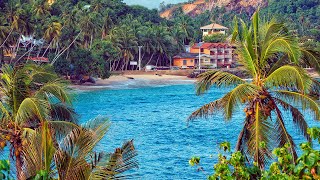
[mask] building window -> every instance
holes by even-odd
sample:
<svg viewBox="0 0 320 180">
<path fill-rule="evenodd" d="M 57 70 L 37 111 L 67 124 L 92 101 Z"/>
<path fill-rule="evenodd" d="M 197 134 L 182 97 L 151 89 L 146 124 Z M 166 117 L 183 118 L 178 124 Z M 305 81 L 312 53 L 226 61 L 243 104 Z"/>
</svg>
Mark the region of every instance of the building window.
<svg viewBox="0 0 320 180">
<path fill-rule="evenodd" d="M 193 63 L 193 60 L 190 60 L 191 63 Z"/>
<path fill-rule="evenodd" d="M 203 52 L 204 52 L 204 49 L 202 47 L 200 51 Z"/>
<path fill-rule="evenodd" d="M 183 65 L 187 65 L 187 60 L 183 60 Z"/>
</svg>

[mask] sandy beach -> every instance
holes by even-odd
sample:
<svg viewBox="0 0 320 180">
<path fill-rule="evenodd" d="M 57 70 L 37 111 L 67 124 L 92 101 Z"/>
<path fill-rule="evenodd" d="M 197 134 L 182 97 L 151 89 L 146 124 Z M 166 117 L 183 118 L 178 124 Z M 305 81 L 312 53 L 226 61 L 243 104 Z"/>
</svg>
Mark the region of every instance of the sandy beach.
<svg viewBox="0 0 320 180">
<path fill-rule="evenodd" d="M 84 90 L 106 89 L 113 86 L 131 84 L 137 83 L 135 84 L 139 85 L 139 83 L 145 84 L 148 83 L 150 84 L 157 85 L 176 84 L 174 83 L 180 84 L 184 82 L 187 83 L 193 83 L 196 79 L 192 79 L 185 76 L 169 75 L 144 74 L 130 74 L 126 75 L 114 75 L 107 79 L 99 79 L 101 78 L 96 79 L 96 83 L 95 84 L 89 83 L 88 82 L 81 85 L 70 85 L 71 89 Z"/>
</svg>

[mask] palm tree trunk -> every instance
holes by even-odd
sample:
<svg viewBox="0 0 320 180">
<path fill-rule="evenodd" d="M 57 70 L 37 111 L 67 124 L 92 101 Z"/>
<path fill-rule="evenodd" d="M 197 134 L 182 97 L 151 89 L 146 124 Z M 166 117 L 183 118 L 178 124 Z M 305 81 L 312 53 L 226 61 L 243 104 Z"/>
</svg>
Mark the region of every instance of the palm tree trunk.
<svg viewBox="0 0 320 180">
<path fill-rule="evenodd" d="M 152 53 L 152 54 L 148 62 L 147 61 L 147 65 L 150 63 L 155 53 Z"/>
<path fill-rule="evenodd" d="M 26 177 L 24 177 L 24 175 L 22 167 L 22 160 L 20 155 L 16 157 L 16 171 L 17 179 L 22 180 L 26 179 Z"/>
<path fill-rule="evenodd" d="M 2 47 L 0 47 L 0 68 L 1 66 L 4 61 L 4 48 Z"/>
<path fill-rule="evenodd" d="M 58 58 L 67 50 L 72 46 L 72 43 L 73 45 L 81 33 L 82 31 L 79 32 L 79 33 L 75 38 L 69 45 L 68 47 L 63 50 L 62 50 L 57 54 L 59 55 L 56 55 L 51 63 L 52 66 Z"/>
<path fill-rule="evenodd" d="M 50 47 L 52 42 L 51 40 L 47 47 L 42 56 L 43 58 L 44 56 Z"/>
<path fill-rule="evenodd" d="M 119 59 L 116 64 L 115 70 L 117 71 L 121 60 Z"/>
<path fill-rule="evenodd" d="M 9 33 L 5 39 L 0 46 L 2 48 L 6 42 L 13 31 L 13 29 L 12 27 Z"/>
<path fill-rule="evenodd" d="M 89 49 L 91 49 L 93 40 L 93 35 L 91 35 L 90 40 L 90 44 Z"/>
<path fill-rule="evenodd" d="M 160 55 L 159 55 L 156 62 L 156 66 L 158 66 L 158 62 L 160 58 Z"/>
</svg>

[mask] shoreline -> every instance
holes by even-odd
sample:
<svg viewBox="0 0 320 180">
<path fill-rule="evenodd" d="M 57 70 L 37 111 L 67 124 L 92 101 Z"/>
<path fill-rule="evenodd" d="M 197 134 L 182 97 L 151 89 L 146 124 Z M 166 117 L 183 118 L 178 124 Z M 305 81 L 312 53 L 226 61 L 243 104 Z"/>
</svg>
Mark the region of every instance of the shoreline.
<svg viewBox="0 0 320 180">
<path fill-rule="evenodd" d="M 152 86 L 172 85 L 183 84 L 193 84 L 196 80 L 195 78 L 191 78 L 187 77 L 187 74 L 191 74 L 189 70 L 183 70 L 181 71 L 151 71 L 147 72 L 129 71 L 110 76 L 108 79 L 103 79 L 97 78 L 95 84 L 90 83 L 86 83 L 79 85 L 73 84 L 68 87 L 74 90 L 86 91 L 106 89 L 113 89 L 134 88 Z M 319 74 L 315 70 L 311 69 L 305 69 L 312 78 L 320 78 Z M 230 69 L 234 71 L 238 69 Z"/>
<path fill-rule="evenodd" d="M 113 75 L 107 79 L 99 79 L 101 78 L 96 79 L 96 83 L 94 84 L 90 83 L 86 83 L 79 85 L 71 85 L 69 86 L 71 89 L 84 91 L 91 90 L 112 89 L 118 89 L 122 87 L 125 88 L 131 87 L 133 88 L 137 87 L 158 86 L 164 85 L 183 84 L 187 84 L 185 83 L 191 84 L 195 82 L 195 79 L 191 78 L 189 78 L 186 76 L 171 75 L 141 74 L 127 74 L 123 75 Z"/>
</svg>

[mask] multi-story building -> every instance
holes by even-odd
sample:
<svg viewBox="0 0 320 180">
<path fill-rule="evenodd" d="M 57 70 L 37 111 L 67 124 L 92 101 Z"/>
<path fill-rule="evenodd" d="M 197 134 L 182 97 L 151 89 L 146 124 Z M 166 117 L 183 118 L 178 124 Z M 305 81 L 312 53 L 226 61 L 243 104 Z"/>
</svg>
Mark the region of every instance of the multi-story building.
<svg viewBox="0 0 320 180">
<path fill-rule="evenodd" d="M 182 68 L 199 68 L 199 66 L 202 68 L 213 68 L 230 67 L 234 65 L 235 63 L 234 51 L 234 47 L 232 45 L 225 43 L 207 43 L 199 44 L 197 43 L 190 47 L 190 52 L 185 53 L 181 53 L 173 57 L 173 65 Z M 199 64 L 199 60 L 200 58 L 200 62 Z"/>
</svg>

